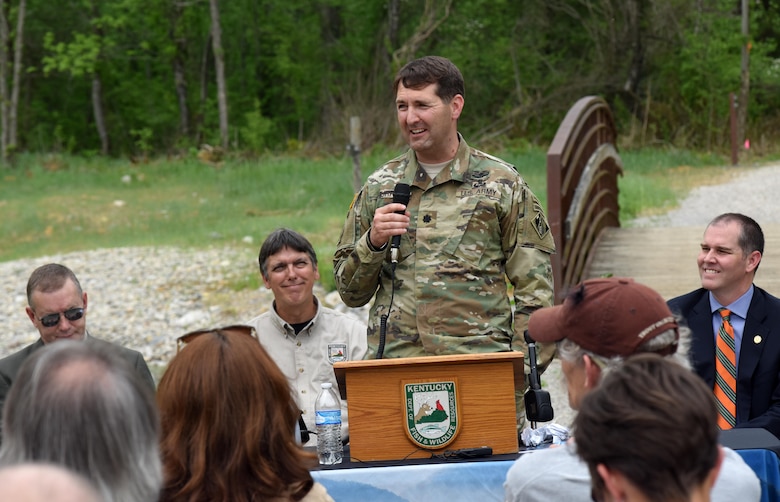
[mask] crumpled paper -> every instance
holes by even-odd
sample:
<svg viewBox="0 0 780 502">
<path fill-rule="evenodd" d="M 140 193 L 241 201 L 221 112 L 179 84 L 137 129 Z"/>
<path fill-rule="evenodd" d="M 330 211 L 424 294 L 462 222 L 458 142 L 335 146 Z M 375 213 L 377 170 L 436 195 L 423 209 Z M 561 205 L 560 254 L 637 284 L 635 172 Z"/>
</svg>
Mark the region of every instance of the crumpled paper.
<svg viewBox="0 0 780 502">
<path fill-rule="evenodd" d="M 521 433 L 521 440 L 526 447 L 535 447 L 544 444 L 562 444 L 566 442 L 570 436 L 569 429 L 561 425 L 555 423 L 551 423 L 535 429 L 527 426 Z"/>
</svg>

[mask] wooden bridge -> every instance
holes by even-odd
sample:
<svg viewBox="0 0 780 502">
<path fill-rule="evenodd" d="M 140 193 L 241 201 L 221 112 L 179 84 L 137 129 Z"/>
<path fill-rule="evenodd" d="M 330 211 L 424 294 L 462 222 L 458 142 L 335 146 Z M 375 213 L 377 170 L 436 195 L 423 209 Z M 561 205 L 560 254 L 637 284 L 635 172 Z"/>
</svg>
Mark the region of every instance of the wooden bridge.
<svg viewBox="0 0 780 502">
<path fill-rule="evenodd" d="M 617 276 L 628 276 L 655 289 L 667 300 L 700 287 L 696 259 L 704 230 L 703 226 L 693 227 L 642 228 L 608 228 L 604 230 L 598 243 L 592 251 L 590 262 L 585 272 L 584 278 L 600 277 L 610 274 Z M 766 239 L 764 256 L 756 275 L 755 284 L 777 296 L 780 292 L 780 224 L 761 225 Z"/>
<path fill-rule="evenodd" d="M 628 276 L 653 288 L 668 299 L 700 287 L 696 260 L 705 227 L 620 228 L 617 177 L 623 173 L 623 165 L 616 148 L 616 133 L 611 111 L 603 99 L 591 96 L 580 99 L 570 110 L 559 128 L 547 154 L 547 174 L 548 216 L 558 252 L 553 258 L 556 303 L 560 303 L 572 286 L 584 279 L 607 276 Z M 780 224 L 762 225 L 766 238 L 765 253 L 756 276 L 756 284 L 776 295 L 780 295 Z"/>
</svg>

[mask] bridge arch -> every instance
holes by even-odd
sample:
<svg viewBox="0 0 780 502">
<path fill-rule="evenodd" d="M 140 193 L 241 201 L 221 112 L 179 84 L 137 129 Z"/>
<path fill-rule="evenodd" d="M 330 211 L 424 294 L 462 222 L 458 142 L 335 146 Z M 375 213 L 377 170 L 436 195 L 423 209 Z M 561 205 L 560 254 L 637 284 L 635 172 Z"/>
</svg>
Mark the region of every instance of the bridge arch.
<svg viewBox="0 0 780 502">
<path fill-rule="evenodd" d="M 620 227 L 617 177 L 623 173 L 623 165 L 617 150 L 617 134 L 611 109 L 602 98 L 595 96 L 586 96 L 577 101 L 568 112 L 561 124 L 547 153 L 547 214 L 558 252 L 552 258 L 556 304 L 561 303 L 570 287 L 582 280 L 591 256 L 605 228 Z"/>
</svg>

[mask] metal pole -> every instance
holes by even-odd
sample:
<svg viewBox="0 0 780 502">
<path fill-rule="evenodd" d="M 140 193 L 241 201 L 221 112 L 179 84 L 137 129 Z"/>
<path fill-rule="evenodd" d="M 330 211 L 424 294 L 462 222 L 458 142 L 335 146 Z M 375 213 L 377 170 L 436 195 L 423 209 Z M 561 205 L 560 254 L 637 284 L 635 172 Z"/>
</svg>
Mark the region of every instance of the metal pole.
<svg viewBox="0 0 780 502">
<path fill-rule="evenodd" d="M 361 124 L 360 117 L 356 116 L 352 116 L 350 119 L 350 144 L 346 146 L 353 160 L 353 187 L 355 192 L 359 191 L 362 185 L 362 179 L 360 155 L 361 137 Z"/>
</svg>

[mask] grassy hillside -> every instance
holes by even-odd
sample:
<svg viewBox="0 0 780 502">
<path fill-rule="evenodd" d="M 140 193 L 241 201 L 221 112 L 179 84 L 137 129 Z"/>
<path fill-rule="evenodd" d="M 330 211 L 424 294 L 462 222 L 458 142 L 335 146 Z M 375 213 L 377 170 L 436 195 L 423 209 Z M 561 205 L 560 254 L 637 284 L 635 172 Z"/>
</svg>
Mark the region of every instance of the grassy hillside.
<svg viewBox="0 0 780 502">
<path fill-rule="evenodd" d="M 347 209 L 353 197 L 351 159 L 345 158 L 264 157 L 257 159 L 229 159 L 214 165 L 194 158 L 170 160 L 161 159 L 142 164 L 120 160 L 50 156 L 21 156 L 16 167 L 0 171 L 0 261 L 98 248 L 130 246 L 165 245 L 196 247 L 231 245 L 247 249 L 248 253 L 255 256 L 265 235 L 282 225 L 300 231 L 312 241 L 319 257 L 323 285 L 332 290 L 332 259 Z M 622 152 L 626 172 L 621 181 L 621 218 L 627 220 L 643 213 L 668 209 L 691 187 L 715 179 L 730 168 L 723 167 L 723 158 L 686 152 L 658 151 Z M 538 148 L 518 148 L 494 153 L 515 165 L 544 204 L 546 197 L 545 151 Z M 362 160 L 364 178 L 381 163 L 400 152 L 386 151 L 368 152 Z M 256 286 L 257 277 L 247 277 L 247 285 Z"/>
</svg>

